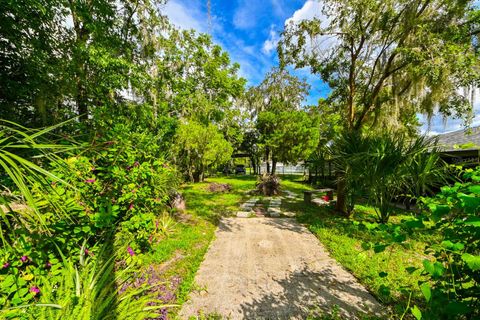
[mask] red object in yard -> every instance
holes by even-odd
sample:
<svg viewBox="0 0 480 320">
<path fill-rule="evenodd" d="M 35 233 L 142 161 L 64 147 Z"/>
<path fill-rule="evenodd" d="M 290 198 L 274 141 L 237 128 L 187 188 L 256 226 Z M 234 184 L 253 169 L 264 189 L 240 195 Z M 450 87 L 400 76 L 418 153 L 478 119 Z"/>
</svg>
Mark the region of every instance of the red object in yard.
<svg viewBox="0 0 480 320">
<path fill-rule="evenodd" d="M 327 202 L 331 200 L 330 199 L 328 195 L 324 195 L 323 197 L 322 195 L 322 199 Z"/>
</svg>

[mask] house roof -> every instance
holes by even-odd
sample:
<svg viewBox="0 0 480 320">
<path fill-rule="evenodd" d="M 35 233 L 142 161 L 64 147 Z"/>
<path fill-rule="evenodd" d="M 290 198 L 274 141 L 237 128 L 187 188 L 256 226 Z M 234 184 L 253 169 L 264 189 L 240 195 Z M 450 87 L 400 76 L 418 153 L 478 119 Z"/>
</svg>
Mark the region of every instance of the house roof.
<svg viewBox="0 0 480 320">
<path fill-rule="evenodd" d="M 480 126 L 476 126 L 478 127 L 474 127 L 438 135 L 438 145 L 445 151 L 475 150 L 480 150 Z"/>
</svg>

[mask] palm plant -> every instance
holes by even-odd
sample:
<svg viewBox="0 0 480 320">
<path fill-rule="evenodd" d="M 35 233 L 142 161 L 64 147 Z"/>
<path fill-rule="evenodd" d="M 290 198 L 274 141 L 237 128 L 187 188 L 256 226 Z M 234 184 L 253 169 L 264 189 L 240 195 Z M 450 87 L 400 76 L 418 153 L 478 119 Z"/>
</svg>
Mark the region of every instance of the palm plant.
<svg viewBox="0 0 480 320">
<path fill-rule="evenodd" d="M 419 153 L 410 159 L 409 163 L 406 166 L 407 174 L 406 189 L 409 193 L 409 197 L 412 199 L 416 199 L 421 196 L 434 193 L 434 189 L 447 184 L 447 167 L 445 162 L 439 157 L 438 150 L 435 146 L 436 141 L 432 139 L 427 139 L 423 137 L 423 144 L 427 146 L 431 146 L 428 151 Z"/>
<path fill-rule="evenodd" d="M 146 286 L 129 286 L 131 272 L 129 268 L 115 269 L 115 255 L 111 251 L 112 247 L 106 242 L 96 257 L 89 257 L 82 248 L 78 264 L 72 259 L 62 255 L 61 272 L 58 276 L 45 278 L 42 282 L 41 292 L 37 303 L 1 310 L 0 315 L 7 317 L 22 317 L 39 320 L 130 320 L 140 320 L 158 317 L 156 310 L 170 306 L 164 305 L 155 305 L 153 294 L 148 291 L 152 287 Z"/>
<path fill-rule="evenodd" d="M 0 236 L 4 244 L 6 244 L 5 233 L 4 227 L 12 233 L 16 229 L 12 227 L 12 223 L 16 223 L 20 225 L 35 225 L 38 231 L 48 232 L 45 222 L 38 209 L 38 203 L 32 194 L 30 187 L 34 184 L 40 184 L 45 188 L 49 188 L 49 183 L 47 179 L 54 182 L 61 182 L 60 178 L 23 156 L 22 153 L 31 155 L 35 153 L 37 158 L 43 157 L 49 161 L 62 161 L 54 154 L 72 147 L 41 141 L 44 136 L 65 123 L 39 130 L 29 129 L 15 123 L 0 119 L 0 178 L 4 178 L 8 177 L 21 195 L 21 201 L 27 204 L 28 209 L 24 210 L 13 210 L 11 204 L 11 199 L 6 193 L 0 193 L 0 218 L 3 223 L 0 223 Z M 59 215 L 62 211 L 58 210 Z"/>
<path fill-rule="evenodd" d="M 375 207 L 379 222 L 386 223 L 392 211 L 394 199 L 406 191 L 418 196 L 441 181 L 442 173 L 441 161 L 433 146 L 435 141 L 423 136 L 412 139 L 400 134 L 386 133 L 380 135 L 364 136 L 359 133 L 342 135 L 332 148 L 337 169 L 341 173 L 338 183 L 344 185 L 348 212 L 352 211 L 356 198 L 363 197 Z"/>
<path fill-rule="evenodd" d="M 349 133 L 345 132 L 337 137 L 334 142 L 329 148 L 330 156 L 335 167 L 337 178 L 337 211 L 350 215 L 353 210 L 356 199 L 364 194 L 364 181 L 363 176 L 365 173 L 365 167 L 362 156 L 367 152 L 368 146 L 365 140 L 360 133 L 354 132 Z"/>
</svg>

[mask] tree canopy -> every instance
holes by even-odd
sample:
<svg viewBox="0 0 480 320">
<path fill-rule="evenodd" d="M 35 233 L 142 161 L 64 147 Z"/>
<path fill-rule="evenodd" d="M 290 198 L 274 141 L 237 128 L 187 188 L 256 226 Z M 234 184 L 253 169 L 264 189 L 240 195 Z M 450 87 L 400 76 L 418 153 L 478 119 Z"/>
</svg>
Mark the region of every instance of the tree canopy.
<svg viewBox="0 0 480 320">
<path fill-rule="evenodd" d="M 290 23 L 286 28 L 278 48 L 282 65 L 291 64 L 298 68 L 308 67 L 333 89 L 328 101 L 345 116 L 344 126 L 350 130 L 358 130 L 366 125 L 372 128 L 390 127 L 409 130 L 418 125 L 416 118 L 418 112 L 432 115 L 436 108 L 445 115 L 461 117 L 468 121 L 473 113 L 469 94 L 479 79 L 477 44 L 479 16 L 472 1 L 428 0 L 409 1 L 405 0 L 356 0 L 352 1 L 338 0 L 325 0 L 321 18 Z"/>
</svg>

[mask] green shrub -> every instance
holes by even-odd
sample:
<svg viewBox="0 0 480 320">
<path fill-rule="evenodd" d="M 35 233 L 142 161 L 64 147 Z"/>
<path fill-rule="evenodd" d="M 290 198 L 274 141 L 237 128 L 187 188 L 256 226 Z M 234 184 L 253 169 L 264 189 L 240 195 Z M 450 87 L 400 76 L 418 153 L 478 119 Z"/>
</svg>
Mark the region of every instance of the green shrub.
<svg viewBox="0 0 480 320">
<path fill-rule="evenodd" d="M 53 192 L 46 192 L 39 186 L 35 190 L 37 197 L 45 200 L 43 210 L 49 218 L 49 225 L 56 237 L 64 245 L 63 250 L 70 251 L 78 247 L 79 239 L 90 238 L 90 243 L 94 243 L 96 238 L 116 227 L 121 222 L 125 225 L 131 224 L 135 228 L 130 228 L 135 234 L 135 245 L 140 250 L 148 250 L 147 235 L 155 230 L 155 217 L 161 215 L 167 208 L 167 203 L 171 194 L 175 192 L 179 182 L 176 171 L 166 161 L 162 160 L 158 147 L 151 143 L 155 138 L 146 133 L 128 133 L 128 126 L 116 125 L 108 135 L 97 139 L 93 147 L 78 155 L 67 158 L 63 164 L 53 164 L 52 172 L 68 183 L 70 187 L 57 183 L 52 183 Z M 53 214 L 58 208 L 52 207 L 51 203 L 61 203 L 68 219 Z"/>
<path fill-rule="evenodd" d="M 480 167 L 474 170 L 470 169 L 465 170 L 463 177 L 465 179 L 463 183 L 458 182 L 451 186 L 442 187 L 440 192 L 436 196 L 421 198 L 425 210 L 413 220 L 404 221 L 398 226 L 384 234 L 385 243 L 377 243 L 372 247 L 376 253 L 384 251 L 390 244 L 408 245 L 408 240 L 413 234 L 430 233 L 435 235 L 426 246 L 424 252 L 423 268 L 418 268 L 413 266 L 406 269 L 409 273 L 420 272 L 424 280 L 418 283 L 418 291 L 423 293 L 424 302 L 416 301 L 413 306 L 406 308 L 418 319 L 475 319 L 480 317 L 480 189 Z M 380 232 L 387 227 L 373 226 Z M 372 244 L 364 243 L 364 248 L 371 248 Z"/>
<path fill-rule="evenodd" d="M 464 175 L 465 182 L 443 187 L 440 192 L 434 198 L 423 198 L 423 202 L 429 210 L 426 218 L 434 223 L 433 229 L 441 235 L 441 242 L 430 244 L 426 249 L 425 253 L 434 258 L 424 260 L 424 273 L 431 279 L 419 285 L 425 297 L 426 305 L 423 309 L 423 319 L 471 319 L 480 318 L 480 167 L 474 169 L 466 169 Z M 416 310 L 417 315 L 421 314 L 421 310 Z"/>
</svg>

